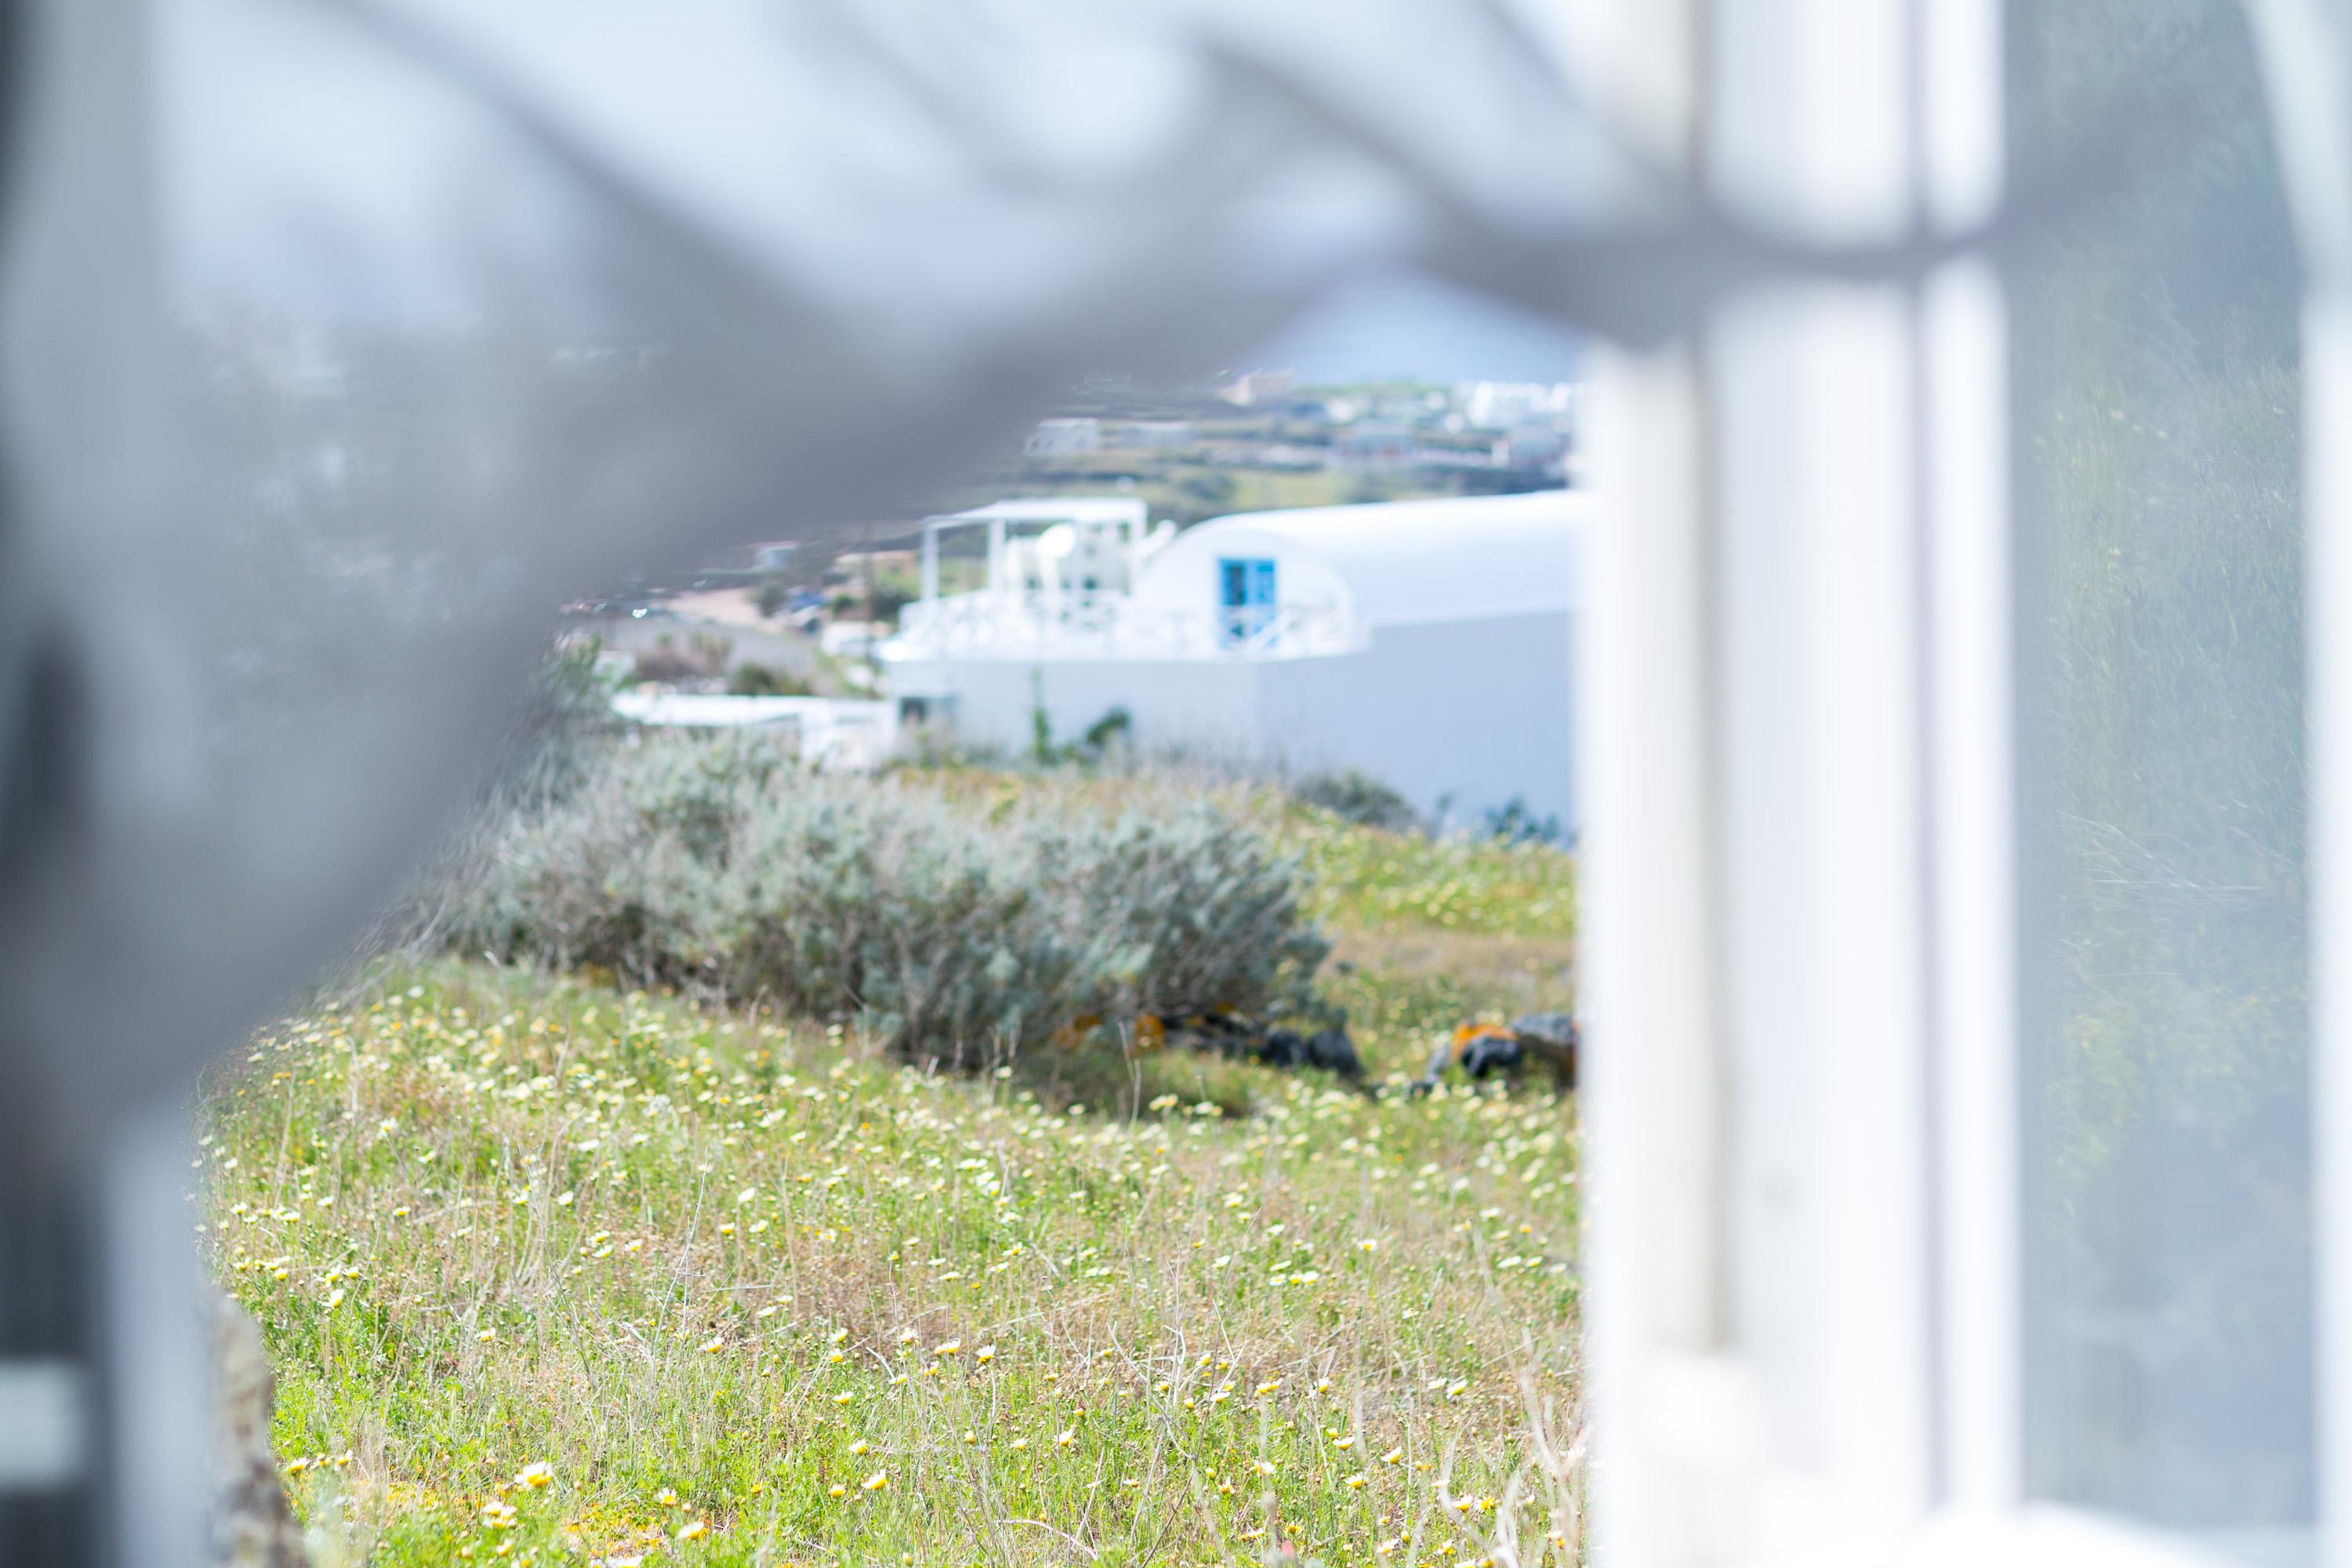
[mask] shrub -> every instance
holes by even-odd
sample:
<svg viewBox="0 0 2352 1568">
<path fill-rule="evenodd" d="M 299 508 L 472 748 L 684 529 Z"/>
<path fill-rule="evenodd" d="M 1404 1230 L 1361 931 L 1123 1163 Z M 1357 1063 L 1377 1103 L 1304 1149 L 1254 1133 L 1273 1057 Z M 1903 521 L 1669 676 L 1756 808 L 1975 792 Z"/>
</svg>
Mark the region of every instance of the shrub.
<svg viewBox="0 0 2352 1568">
<path fill-rule="evenodd" d="M 813 694 L 809 683 L 790 672 L 754 661 L 747 661 L 734 667 L 728 674 L 727 689 L 730 694 L 749 696 L 805 696 Z"/>
<path fill-rule="evenodd" d="M 446 946 L 562 967 L 603 966 L 633 982 L 772 1000 L 789 1012 L 824 1016 L 859 1012 L 893 1051 L 962 1063 L 1048 1037 L 1078 1019 L 1232 1008 L 1260 1016 L 1309 1010 L 1309 986 L 1328 946 L 1301 909 L 1296 866 L 1241 821 L 1208 805 L 1109 818 L 1032 805 L 962 806 L 900 781 L 845 780 L 804 773 L 768 741 L 646 736 L 634 744 L 611 743 L 585 784 L 509 817 L 436 903 Z"/>
<path fill-rule="evenodd" d="M 1303 803 L 1328 812 L 1349 823 L 1394 832 L 1414 831 L 1422 823 L 1411 805 L 1399 792 L 1359 771 L 1349 770 L 1334 773 L 1319 773 L 1302 778 L 1292 786 L 1291 793 Z"/>
<path fill-rule="evenodd" d="M 1538 816 L 1528 805 L 1523 796 L 1514 796 L 1504 807 L 1488 809 L 1482 816 L 1483 836 L 1507 845 L 1540 844 L 1557 845 L 1563 841 L 1563 832 L 1557 815 Z"/>
</svg>

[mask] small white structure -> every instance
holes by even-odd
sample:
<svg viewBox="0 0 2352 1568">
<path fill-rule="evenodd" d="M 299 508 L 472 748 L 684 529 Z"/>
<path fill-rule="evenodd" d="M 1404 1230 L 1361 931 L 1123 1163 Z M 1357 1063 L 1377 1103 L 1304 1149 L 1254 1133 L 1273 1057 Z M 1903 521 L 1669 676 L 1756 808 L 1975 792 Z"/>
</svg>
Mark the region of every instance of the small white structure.
<svg viewBox="0 0 2352 1568">
<path fill-rule="evenodd" d="M 1351 469 L 1389 470 L 1412 467 L 1419 458 L 1417 437 L 1408 426 L 1384 421 L 1361 421 L 1339 430 L 1333 442 L 1331 459 L 1334 467 Z"/>
<path fill-rule="evenodd" d="M 1545 384 L 1479 382 L 1465 384 L 1457 390 L 1457 399 L 1469 424 L 1475 427 L 1500 430 L 1530 424 L 1572 421 L 1579 413 L 1583 391 L 1580 383 Z"/>
<path fill-rule="evenodd" d="M 802 761 L 820 768 L 868 771 L 889 756 L 896 740 L 892 704 L 886 700 L 804 697 L 676 693 L 639 689 L 615 693 L 609 705 L 616 715 L 652 727 L 699 729 L 753 729 L 779 732 L 793 740 Z"/>
<path fill-rule="evenodd" d="M 1181 532 L 1145 527 L 1141 502 L 1122 499 L 1019 500 L 927 523 L 923 599 L 902 613 L 901 634 L 880 650 L 893 698 L 971 741 L 1015 752 L 1029 745 L 1041 706 L 1053 737 L 1066 742 L 1117 708 L 1128 711 L 1139 744 L 1200 750 L 1307 772 L 1357 769 L 1391 786 L 1425 812 L 1468 821 L 1516 800 L 1572 829 L 1570 675 L 1585 501 L 1565 491 L 1236 514 Z M 989 529 L 987 586 L 948 597 L 937 593 L 939 540 L 951 529 Z"/>
<path fill-rule="evenodd" d="M 1272 371 L 1258 370 L 1240 374 L 1218 392 L 1218 397 L 1240 407 L 1254 407 L 1286 402 L 1294 395 L 1297 385 L 1296 374 L 1290 370 Z"/>
<path fill-rule="evenodd" d="M 1101 421 L 1092 417 L 1066 417 L 1044 419 L 1026 441 L 1024 450 L 1027 455 L 1046 457 L 1086 454 L 1098 451 L 1102 445 Z"/>
<path fill-rule="evenodd" d="M 1559 478 L 1563 474 L 1570 447 L 1570 435 L 1557 425 L 1537 423 L 1517 426 L 1492 444 L 1492 456 L 1495 465 L 1520 472 Z"/>
<path fill-rule="evenodd" d="M 887 622 L 837 619 L 825 622 L 819 634 L 820 649 L 827 656 L 837 658 L 865 658 L 890 634 Z"/>
</svg>

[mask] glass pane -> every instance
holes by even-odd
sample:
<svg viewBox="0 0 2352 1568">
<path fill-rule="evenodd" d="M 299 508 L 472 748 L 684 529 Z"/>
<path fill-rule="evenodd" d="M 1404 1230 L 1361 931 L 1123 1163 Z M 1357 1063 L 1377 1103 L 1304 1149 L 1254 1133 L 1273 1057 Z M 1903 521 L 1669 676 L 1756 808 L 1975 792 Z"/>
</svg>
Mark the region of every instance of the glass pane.
<svg viewBox="0 0 2352 1568">
<path fill-rule="evenodd" d="M 2137 114 L 2146 172 L 2121 199 L 2091 211 L 2014 278 L 2025 815 L 2027 1483 L 2031 1493 L 2198 1534 L 2230 1554 L 2292 1561 L 2305 1556 L 2313 1511 L 2312 1356 L 2296 272 L 2250 38 L 2235 0 L 2013 3 L 2013 160 L 2020 170 L 2057 168 L 2101 114 Z"/>
</svg>

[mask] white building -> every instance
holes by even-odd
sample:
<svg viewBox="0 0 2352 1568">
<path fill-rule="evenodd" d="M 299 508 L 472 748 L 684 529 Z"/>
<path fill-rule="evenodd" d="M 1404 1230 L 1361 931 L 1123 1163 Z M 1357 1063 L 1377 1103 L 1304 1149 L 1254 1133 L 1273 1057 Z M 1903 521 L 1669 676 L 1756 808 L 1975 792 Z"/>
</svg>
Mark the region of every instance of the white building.
<svg viewBox="0 0 2352 1568">
<path fill-rule="evenodd" d="M 891 705 L 885 700 L 801 697 L 685 693 L 630 689 L 615 692 L 609 703 L 615 715 L 649 727 L 705 730 L 751 729 L 789 737 L 803 762 L 821 768 L 865 771 L 877 766 L 891 754 L 895 741 Z"/>
<path fill-rule="evenodd" d="M 1363 420 L 1340 430 L 1334 438 L 1331 453 L 1332 466 L 1349 469 L 1390 470 L 1412 467 L 1419 458 L 1418 441 L 1412 428 L 1402 424 Z"/>
<path fill-rule="evenodd" d="M 1042 420 L 1024 446 L 1026 456 L 1044 457 L 1087 454 L 1099 450 L 1102 445 L 1101 422 L 1094 417 L 1062 417 Z"/>
<path fill-rule="evenodd" d="M 1240 407 L 1254 407 L 1286 402 L 1295 394 L 1297 384 L 1296 374 L 1290 370 L 1268 371 L 1259 370 L 1240 374 L 1217 393 L 1225 401 Z"/>
<path fill-rule="evenodd" d="M 1181 532 L 1146 527 L 1142 503 L 1125 500 L 1024 500 L 932 521 L 925 527 L 925 597 L 902 613 L 902 633 L 881 649 L 890 691 L 904 710 L 946 721 L 964 739 L 1016 752 L 1030 744 L 1040 706 L 1055 741 L 1073 739 L 1116 707 L 1128 710 L 1139 745 L 1187 748 L 1308 772 L 1358 769 L 1399 790 L 1420 809 L 1469 822 L 1516 799 L 1572 827 L 1570 692 L 1584 501 L 1564 491 L 1230 515 Z M 940 542 L 956 529 L 988 530 L 987 585 L 945 597 L 937 592 Z"/>
<path fill-rule="evenodd" d="M 1474 427 L 1502 430 L 1540 422 L 1568 422 L 1577 414 L 1581 393 L 1578 384 L 1554 384 L 1478 382 L 1465 384 L 1457 393 L 1465 419 Z"/>
</svg>

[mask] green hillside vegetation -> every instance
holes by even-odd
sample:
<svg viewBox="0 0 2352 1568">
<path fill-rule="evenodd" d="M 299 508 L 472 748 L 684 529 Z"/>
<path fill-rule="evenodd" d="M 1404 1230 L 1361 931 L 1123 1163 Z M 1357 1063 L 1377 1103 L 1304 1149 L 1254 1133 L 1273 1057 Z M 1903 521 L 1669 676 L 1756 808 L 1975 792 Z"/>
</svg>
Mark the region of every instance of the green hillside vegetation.
<svg viewBox="0 0 2352 1568">
<path fill-rule="evenodd" d="M 779 1007 L 779 999 L 409 952 L 264 1035 L 209 1089 L 203 1118 L 205 1244 L 215 1273 L 260 1321 L 280 1378 L 276 1440 L 323 1563 L 1255 1563 L 1284 1550 L 1328 1563 L 1572 1562 L 1582 1537 L 1576 1108 L 1544 1081 L 1402 1094 L 1434 1034 L 1474 1012 L 1569 1002 L 1572 868 L 1559 851 L 1437 842 L 1354 826 L 1263 791 L 1181 792 L 1298 869 L 1298 920 L 1336 952 L 1315 977 L 1315 1005 L 1345 1009 L 1375 1088 L 1151 1043 L 1115 1025 L 1003 1039 L 966 1071 L 943 1070 L 882 1014 Z M 1021 826 L 1083 810 L 1112 825 L 1167 798 L 1165 781 L 957 773 L 855 785 L 900 807 Z"/>
</svg>

